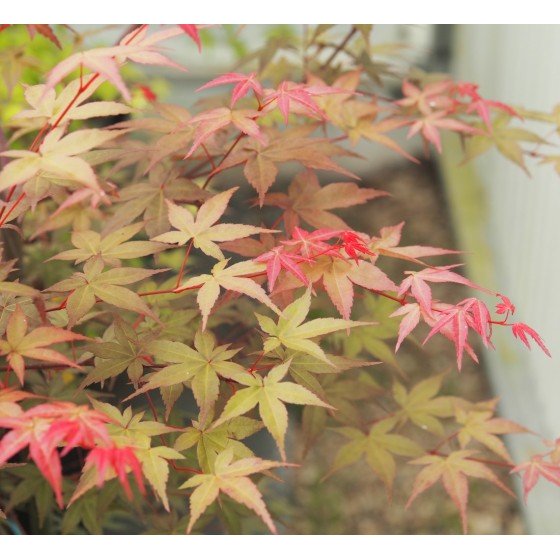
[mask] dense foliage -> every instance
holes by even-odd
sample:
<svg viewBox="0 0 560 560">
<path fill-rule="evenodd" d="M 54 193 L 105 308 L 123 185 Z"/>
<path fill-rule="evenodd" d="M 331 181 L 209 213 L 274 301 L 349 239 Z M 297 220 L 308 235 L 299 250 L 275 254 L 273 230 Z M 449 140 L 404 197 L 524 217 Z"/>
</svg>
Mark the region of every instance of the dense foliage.
<svg viewBox="0 0 560 560">
<path fill-rule="evenodd" d="M 167 516 L 164 526 L 146 524 L 144 531 L 202 531 L 217 515 L 229 531 L 243 531 L 242 520 L 254 513 L 274 533 L 276 526 L 265 504 L 266 483 L 302 461 L 287 441 L 289 409 L 298 409 L 306 450 L 323 435 L 340 439 L 339 451 L 324 471 L 325 476 L 363 460 L 385 484 L 389 498 L 397 470 L 407 462 L 419 470 L 407 506 L 439 482 L 459 509 L 466 532 L 469 478 L 482 479 L 511 494 L 506 474 L 521 473 L 527 494 L 541 476 L 560 485 L 560 442 L 543 442 L 543 452 L 516 466 L 499 436 L 528 430 L 495 414 L 496 401 L 470 402 L 442 390 L 446 374 L 427 371 L 424 380 L 411 384 L 394 355 L 416 335 L 422 343 L 444 336 L 455 349 L 458 371 L 466 360 L 477 360 L 477 347 L 492 347 L 493 329 L 507 329 L 522 343 L 550 353 L 535 330 L 514 318 L 516 306 L 504 295 L 473 284 L 452 261 L 457 252 L 443 248 L 401 244 L 402 223 L 369 232 L 356 231 L 335 212 L 389 194 L 359 185 L 360 179 L 340 163 L 360 141 L 419 163 L 391 133 L 402 128 L 442 152 L 442 133 L 460 135 L 468 159 L 494 148 L 525 170 L 527 156 L 560 168 L 560 156 L 538 152 L 560 128 L 559 112 L 531 112 L 483 98 L 476 85 L 412 70 L 401 76 L 387 60 L 392 48 L 370 44 L 371 26 L 308 26 L 301 37 L 274 34 L 260 50 L 244 53 L 237 71 L 221 75 L 201 87 L 196 111 L 159 101 L 151 86 L 126 71 L 134 64 L 167 66 L 179 72 L 185 70 L 165 54 L 162 42 L 174 38 L 204 58 L 199 25 L 131 26 L 117 43 L 84 50 L 81 35 L 41 25 L 3 27 L 3 70 L 5 80 L 0 184 L 0 222 L 4 243 L 0 283 L 0 515 L 13 527 L 24 510 L 32 531 L 101 532 L 115 514 L 132 519 Z M 440 301 L 431 290 L 444 282 L 470 287 L 473 295 L 461 301 Z M 550 124 L 547 140 L 522 127 L 526 118 Z M 402 95 L 390 100 L 381 86 L 386 78 L 402 82 Z M 403 262 L 401 277 L 388 277 L 386 262 Z M 29 56 L 38 40 L 49 56 Z M 284 190 L 280 169 L 293 174 Z M 232 168 L 243 170 L 232 185 Z M 262 434 L 273 437 L 276 453 Z"/>
</svg>

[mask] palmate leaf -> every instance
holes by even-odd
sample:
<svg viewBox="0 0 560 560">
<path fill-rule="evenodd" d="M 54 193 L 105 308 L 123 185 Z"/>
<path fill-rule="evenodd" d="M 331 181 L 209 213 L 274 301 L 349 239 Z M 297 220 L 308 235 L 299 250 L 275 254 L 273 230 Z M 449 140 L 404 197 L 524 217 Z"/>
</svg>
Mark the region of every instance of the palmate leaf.
<svg viewBox="0 0 560 560">
<path fill-rule="evenodd" d="M 39 361 L 61 363 L 80 369 L 80 366 L 59 352 L 46 347 L 57 343 L 88 339 L 82 335 L 66 330 L 51 326 L 42 326 L 28 332 L 28 321 L 20 306 L 18 305 L 8 321 L 6 331 L 6 340 L 0 340 L 0 356 L 6 356 L 8 363 L 16 374 L 22 386 L 24 382 L 25 368 L 25 358 L 31 358 Z"/>
<path fill-rule="evenodd" d="M 174 449 L 164 446 L 160 446 L 147 449 L 140 449 L 135 452 L 141 464 L 143 474 L 153 488 L 156 494 L 161 501 L 166 511 L 170 511 L 166 488 L 167 482 L 169 475 L 169 465 L 168 460 L 179 460 L 184 459 L 183 455 Z"/>
<path fill-rule="evenodd" d="M 235 460 L 254 456 L 250 448 L 240 441 L 250 436 L 262 429 L 263 423 L 254 419 L 242 416 L 238 416 L 219 426 L 209 425 L 210 418 L 203 424 L 197 421 L 193 421 L 193 426 L 186 429 L 175 441 L 174 448 L 180 452 L 196 446 L 197 457 L 199 465 L 204 472 L 211 472 L 217 455 L 227 449 L 231 449 Z"/>
<path fill-rule="evenodd" d="M 290 184 L 286 193 L 270 193 L 265 196 L 263 204 L 280 207 L 284 212 L 284 220 L 289 234 L 299 225 L 301 220 L 316 228 L 345 229 L 350 229 L 346 222 L 329 211 L 336 208 L 345 208 L 365 203 L 375 198 L 387 195 L 389 193 L 369 188 L 361 188 L 354 182 L 334 183 L 321 187 L 316 174 L 310 168 L 298 174 Z"/>
<path fill-rule="evenodd" d="M 512 433 L 525 433 L 529 431 L 522 426 L 512 421 L 501 418 L 494 418 L 494 411 L 497 401 L 493 401 L 491 410 L 465 410 L 459 407 L 456 409 L 456 420 L 461 426 L 458 432 L 458 441 L 463 449 L 470 443 L 472 439 L 476 440 L 508 462 L 512 462 L 511 457 L 504 444 L 497 436 Z"/>
<path fill-rule="evenodd" d="M 237 391 L 228 401 L 220 417 L 213 425 L 216 427 L 246 413 L 258 405 L 259 409 L 259 414 L 265 426 L 277 443 L 282 459 L 286 460 L 284 445 L 285 436 L 288 425 L 288 415 L 285 403 L 320 406 L 328 408 L 333 408 L 307 389 L 295 383 L 281 380 L 287 375 L 291 362 L 286 362 L 271 369 L 265 377 L 246 373 L 236 378 L 237 382 L 248 387 Z"/>
<path fill-rule="evenodd" d="M 338 156 L 349 156 L 353 154 L 326 139 L 309 136 L 317 127 L 313 126 L 292 127 L 281 133 L 273 128 L 262 128 L 269 140 L 265 146 L 253 138 L 246 138 L 240 141 L 237 146 L 221 165 L 218 169 L 225 169 L 244 164 L 244 174 L 248 181 L 258 193 L 260 206 L 263 205 L 265 195 L 276 179 L 278 172 L 278 164 L 292 161 L 296 161 L 311 169 L 320 169 L 337 172 L 357 180 L 358 177 L 334 162 L 331 158 Z"/>
<path fill-rule="evenodd" d="M 285 467 L 294 465 L 257 458 L 250 458 L 233 461 L 233 451 L 229 449 L 219 454 L 214 463 L 214 472 L 210 474 L 199 474 L 195 475 L 185 482 L 180 488 L 195 488 L 190 498 L 190 509 L 191 513 L 187 530 L 190 533 L 194 525 L 202 514 L 218 497 L 221 492 L 252 510 L 262 519 L 272 533 L 276 533 L 276 529 L 263 501 L 260 491 L 250 479 L 248 475 L 257 473 L 277 467 Z"/>
<path fill-rule="evenodd" d="M 329 364 L 331 363 L 320 346 L 311 339 L 327 334 L 354 327 L 370 325 L 373 323 L 358 321 L 351 321 L 343 319 L 328 318 L 316 319 L 304 323 L 311 305 L 311 293 L 308 289 L 303 295 L 285 308 L 277 323 L 268 317 L 255 314 L 261 328 L 268 336 L 264 344 L 264 350 L 266 354 L 282 346 L 289 349 L 302 352 L 324 361 Z"/>
<path fill-rule="evenodd" d="M 179 27 L 172 26 L 147 36 L 148 25 L 144 25 L 140 30 L 135 29 L 121 40 L 120 44 L 114 47 L 96 48 L 74 54 L 59 63 L 49 72 L 46 84 L 46 92 L 53 89 L 58 83 L 74 70 L 80 68 L 87 68 L 97 73 L 104 79 L 112 83 L 128 102 L 132 98 L 119 72 L 119 64 L 128 59 L 141 64 L 151 64 L 165 66 L 171 66 L 183 70 L 181 66 L 170 60 L 160 53 L 158 43 L 183 33 Z"/>
<path fill-rule="evenodd" d="M 77 231 L 72 233 L 71 240 L 76 249 L 67 250 L 56 255 L 51 259 L 62 260 L 74 260 L 75 264 L 96 258 L 109 265 L 118 265 L 121 259 L 131 259 L 154 254 L 166 248 L 165 244 L 152 241 L 128 241 L 135 235 L 144 229 L 144 224 L 140 222 L 126 226 L 103 236 L 93 231 Z"/>
<path fill-rule="evenodd" d="M 409 421 L 423 429 L 425 429 L 438 435 L 443 435 L 444 430 L 439 418 L 445 418 L 452 417 L 455 412 L 455 397 L 436 396 L 439 392 L 445 375 L 437 375 L 418 382 L 409 392 L 400 382 L 393 383 L 393 398 L 400 408 L 395 417 L 402 423 Z"/>
<path fill-rule="evenodd" d="M 229 360 L 240 350 L 229 349 L 229 345 L 223 345 L 217 346 L 215 336 L 210 332 L 197 331 L 194 341 L 194 349 L 180 342 L 164 341 L 155 341 L 148 345 L 149 352 L 155 355 L 157 360 L 173 364 L 166 367 L 150 375 L 144 385 L 125 400 L 133 398 L 150 390 L 177 387 L 181 389 L 182 384 L 188 383 L 200 408 L 200 420 L 203 424 L 207 418 L 212 416 L 215 403 L 219 395 L 220 377 L 228 379 L 237 379 L 244 371 L 244 367 Z"/>
<path fill-rule="evenodd" d="M 324 255 L 318 258 L 312 263 L 301 263 L 301 269 L 305 277 L 313 284 L 321 281 L 326 292 L 334 305 L 345 320 L 349 319 L 354 302 L 354 284 L 369 290 L 384 291 L 397 291 L 397 287 L 389 277 L 380 269 L 368 261 L 359 259 L 349 260 Z M 298 278 L 292 277 L 282 282 L 282 289 L 291 289 L 302 285 Z"/>
<path fill-rule="evenodd" d="M 97 298 L 106 303 L 147 316 L 154 318 L 154 314 L 141 298 L 134 292 L 122 286 L 143 280 L 166 269 L 147 270 L 138 268 L 128 267 L 114 268 L 103 272 L 103 262 L 99 260 L 91 260 L 84 265 L 83 273 L 74 273 L 71 278 L 61 281 L 50 287 L 47 291 L 58 292 L 71 292 L 66 303 L 70 327 L 75 324 L 95 305 Z"/>
<path fill-rule="evenodd" d="M 147 181 L 129 185 L 119 190 L 119 202 L 114 205 L 115 211 L 106 224 L 105 231 L 110 232 L 125 227 L 141 215 L 145 223 L 145 230 L 148 236 L 153 237 L 169 231 L 170 225 L 168 216 L 169 212 L 167 202 L 172 201 L 188 203 L 200 203 L 207 199 L 210 195 L 195 183 L 187 179 L 178 177 L 176 173 L 171 173 L 161 166 L 156 164 L 150 171 Z"/>
<path fill-rule="evenodd" d="M 411 464 L 420 465 L 424 467 L 415 479 L 412 493 L 406 505 L 407 509 L 419 495 L 441 480 L 445 490 L 459 510 L 461 517 L 464 532 L 467 532 L 468 477 L 478 478 L 488 480 L 505 492 L 514 497 L 513 492 L 501 482 L 499 478 L 484 464 L 476 461 L 476 452 L 470 450 L 454 451 L 449 456 L 427 455 L 411 461 Z"/>
<path fill-rule="evenodd" d="M 363 457 L 374 472 L 385 484 L 389 498 L 391 497 L 393 483 L 396 472 L 396 465 L 393 455 L 408 457 L 415 457 L 420 455 L 425 451 L 416 443 L 407 437 L 389 432 L 394 429 L 397 423 L 397 419 L 392 417 L 377 422 L 373 425 L 367 434 L 358 429 L 347 427 L 335 429 L 336 431 L 350 440 L 338 451 L 327 477 L 340 469 L 355 463 Z"/>
<path fill-rule="evenodd" d="M 152 334 L 145 334 L 140 337 L 132 327 L 123 321 L 116 321 L 113 329 L 107 329 L 105 336 L 113 332 L 112 338 L 91 346 L 90 349 L 95 356 L 95 365 L 79 387 L 84 388 L 93 383 L 102 383 L 106 380 L 118 375 L 126 370 L 129 377 L 135 386 L 142 375 L 144 366 L 149 364 L 149 356 L 145 346 L 154 338 Z"/>
<path fill-rule="evenodd" d="M 89 151 L 121 135 L 123 131 L 110 131 L 94 129 L 72 132 L 63 137 L 64 128 L 57 128 L 46 135 L 37 153 L 24 150 L 11 150 L 3 152 L 0 155 L 15 159 L 4 166 L 0 174 L 0 192 L 14 185 L 27 181 L 40 173 L 47 174 L 57 179 L 76 181 L 97 192 L 102 191 L 92 166 L 78 155 Z"/>
<path fill-rule="evenodd" d="M 97 101 L 88 103 L 84 102 L 94 93 L 97 84 L 103 80 L 99 77 L 95 78 L 91 75 L 85 75 L 80 79 L 72 80 L 57 96 L 54 90 L 46 90 L 46 86 L 42 84 L 30 86 L 25 86 L 25 99 L 31 108 L 19 112 L 12 119 L 13 124 L 23 128 L 26 132 L 37 129 L 48 123 L 52 125 L 56 123 L 63 125 L 69 121 L 111 116 L 130 113 L 132 109 L 126 105 L 112 101 Z M 80 83 L 86 83 L 93 79 L 91 86 L 80 94 Z M 69 104 L 74 98 L 76 99 L 70 109 L 66 110 Z"/>
<path fill-rule="evenodd" d="M 243 294 L 262 303 L 280 315 L 282 313 L 272 301 L 263 288 L 248 276 L 257 275 L 265 271 L 265 265 L 251 261 L 243 261 L 228 267 L 229 258 L 219 262 L 213 267 L 210 274 L 203 274 L 191 278 L 176 290 L 179 292 L 196 287 L 198 287 L 197 302 L 202 315 L 202 330 L 206 328 L 208 318 L 220 294 L 221 289 Z"/>
<path fill-rule="evenodd" d="M 216 243 L 240 239 L 254 234 L 273 231 L 253 226 L 240 224 L 216 224 L 225 211 L 229 201 L 239 187 L 235 187 L 214 196 L 206 201 L 199 209 L 195 219 L 190 211 L 171 202 L 167 202 L 169 221 L 177 230 L 161 234 L 154 238 L 154 241 L 183 245 L 192 240 L 195 247 L 200 249 L 206 254 L 220 260 L 224 260 L 224 255 Z"/>
</svg>

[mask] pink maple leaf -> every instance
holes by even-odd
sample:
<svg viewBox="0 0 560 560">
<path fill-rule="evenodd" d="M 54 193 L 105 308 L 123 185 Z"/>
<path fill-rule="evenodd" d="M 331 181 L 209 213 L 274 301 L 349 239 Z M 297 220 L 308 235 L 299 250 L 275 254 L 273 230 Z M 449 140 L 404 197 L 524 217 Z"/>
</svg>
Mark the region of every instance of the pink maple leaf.
<svg viewBox="0 0 560 560">
<path fill-rule="evenodd" d="M 309 280 L 305 275 L 299 265 L 300 262 L 312 262 L 311 259 L 283 252 L 284 247 L 275 247 L 275 248 L 261 255 L 254 260 L 260 263 L 266 263 L 267 267 L 267 272 L 269 291 L 272 292 L 279 273 L 283 269 L 296 277 L 308 287 L 310 283 Z"/>
<path fill-rule="evenodd" d="M 527 335 L 531 337 L 540 347 L 547 356 L 551 357 L 550 352 L 544 343 L 542 339 L 534 329 L 523 323 L 514 323 L 512 326 L 512 332 L 514 336 L 520 340 L 526 347 L 530 349 L 530 344 Z"/>
<path fill-rule="evenodd" d="M 541 476 L 560 487 L 560 465 L 545 461 L 543 455 L 535 455 L 530 460 L 520 464 L 509 472 L 514 473 L 523 472 L 522 480 L 524 493 L 524 500 L 527 501 L 528 494 L 534 487 Z"/>
<path fill-rule="evenodd" d="M 300 113 L 315 118 L 321 119 L 326 119 L 326 115 L 313 99 L 312 94 L 314 90 L 303 84 L 299 84 L 289 81 L 283 81 L 276 90 L 269 90 L 263 101 L 263 105 L 267 105 L 275 101 L 287 125 L 290 111 Z"/>
<path fill-rule="evenodd" d="M 501 298 L 501 303 L 496 304 L 495 310 L 497 314 L 506 314 L 506 317 L 510 313 L 513 315 L 515 312 L 515 307 L 509 298 L 501 294 L 496 295 Z"/>
<path fill-rule="evenodd" d="M 231 73 L 225 74 L 214 79 L 205 84 L 196 90 L 198 92 L 203 90 L 228 84 L 236 84 L 232 91 L 231 100 L 231 106 L 233 106 L 236 102 L 247 94 L 251 89 L 258 95 L 263 95 L 263 88 L 259 81 L 255 78 L 257 73 L 253 72 L 249 75 L 237 73 Z"/>
</svg>

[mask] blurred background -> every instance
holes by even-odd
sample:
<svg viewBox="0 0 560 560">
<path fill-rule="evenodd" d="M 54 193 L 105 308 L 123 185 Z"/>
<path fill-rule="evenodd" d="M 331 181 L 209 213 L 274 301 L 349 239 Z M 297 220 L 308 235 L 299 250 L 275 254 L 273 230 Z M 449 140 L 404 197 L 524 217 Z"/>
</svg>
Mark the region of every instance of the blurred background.
<svg viewBox="0 0 560 560">
<path fill-rule="evenodd" d="M 409 141 L 405 148 L 423 161 L 418 167 L 377 145 L 361 152 L 363 160 L 345 160 L 344 165 L 363 178 L 363 185 L 389 191 L 393 195 L 341 215 L 361 230 L 373 233 L 381 227 L 406 221 L 404 244 L 411 243 L 461 249 L 472 281 L 505 294 L 516 304 L 520 319 L 537 329 L 553 354 L 552 360 L 539 351 L 529 352 L 507 333 L 495 332 L 495 351 L 484 352 L 480 367 L 470 362 L 456 379 L 456 392 L 469 399 L 482 400 L 500 395 L 500 413 L 553 440 L 560 436 L 560 373 L 557 366 L 560 352 L 560 331 L 557 326 L 560 295 L 556 282 L 560 274 L 558 219 L 560 208 L 559 178 L 550 167 L 529 167 L 530 176 L 491 150 L 471 164 L 459 165 L 463 157 L 460 145 L 445 137 L 442 157 L 426 156 L 418 139 Z M 432 25 L 374 25 L 371 42 L 378 47 L 378 64 L 392 64 L 397 74 L 411 66 L 433 72 L 451 73 L 457 80 L 478 82 L 482 96 L 527 109 L 549 111 L 560 102 L 560 73 L 557 66 L 560 49 L 560 26 Z M 441 491 L 432 490 L 409 511 L 403 509 L 416 471 L 399 473 L 392 507 L 388 507 L 382 486 L 365 465 L 352 467 L 322 483 L 325 466 L 337 450 L 324 438 L 271 506 L 273 512 L 293 520 L 286 532 L 359 534 L 460 533 L 459 517 L 451 501 Z M 255 25 L 245 26 L 224 25 L 203 31 L 203 56 L 182 39 L 168 42 L 171 56 L 190 70 L 187 74 L 158 68 L 149 70 L 150 86 L 161 100 L 191 107 L 197 98 L 194 90 L 218 74 L 231 71 L 246 54 L 271 37 L 286 42 L 302 33 L 302 26 Z M 513 500 L 490 485 L 472 483 L 469 514 L 471 533 L 560 533 L 560 489 L 545 482 L 538 484 L 526 504 Z M 399 358 L 418 378 L 440 371 L 454 362 L 452 346 L 434 341 L 423 350 L 408 347 Z M 86 46 L 110 44 L 122 35 L 125 26 L 76 25 L 75 29 L 86 34 Z M 517 463 L 542 450 L 536 438 L 517 436 L 507 443 Z M 389 76 L 381 86 L 388 97 L 400 97 L 400 80 Z M 456 301 L 467 297 L 464 287 L 448 286 L 447 299 Z M 336 31 L 342 38 L 350 27 L 341 24 Z M 135 92 L 136 102 L 142 104 L 140 91 Z"/>
</svg>

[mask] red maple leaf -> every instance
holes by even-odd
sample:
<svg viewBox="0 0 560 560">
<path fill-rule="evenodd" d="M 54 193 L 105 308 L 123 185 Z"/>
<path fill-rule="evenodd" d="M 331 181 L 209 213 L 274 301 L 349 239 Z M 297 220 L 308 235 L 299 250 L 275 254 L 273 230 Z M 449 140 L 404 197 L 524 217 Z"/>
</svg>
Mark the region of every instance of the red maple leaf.
<svg viewBox="0 0 560 560">
<path fill-rule="evenodd" d="M 133 448 L 129 446 L 119 447 L 113 445 L 111 446 L 94 448 L 88 455 L 84 468 L 93 467 L 98 471 L 97 485 L 100 487 L 104 484 L 107 471 L 110 467 L 114 471 L 123 487 L 128 498 L 132 500 L 132 493 L 130 485 L 127 478 L 128 470 L 132 471 L 133 475 L 142 494 L 146 493 L 142 475 L 142 471 L 140 463 L 134 452 Z"/>
</svg>

